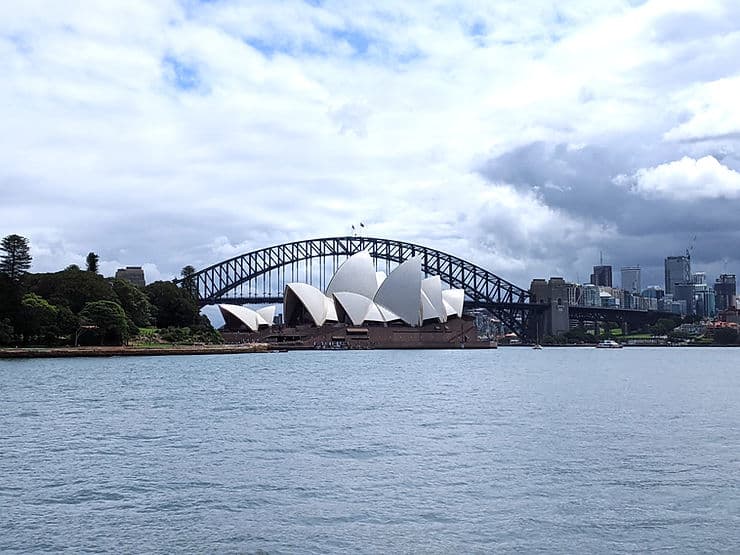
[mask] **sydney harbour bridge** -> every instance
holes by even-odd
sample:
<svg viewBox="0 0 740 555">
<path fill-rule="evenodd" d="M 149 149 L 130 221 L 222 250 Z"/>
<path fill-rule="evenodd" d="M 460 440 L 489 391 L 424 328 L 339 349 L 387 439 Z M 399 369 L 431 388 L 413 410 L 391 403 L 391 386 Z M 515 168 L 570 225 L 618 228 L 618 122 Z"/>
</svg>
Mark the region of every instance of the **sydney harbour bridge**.
<svg viewBox="0 0 740 555">
<path fill-rule="evenodd" d="M 281 244 L 249 252 L 218 263 L 201 270 L 188 277 L 188 284 L 202 306 L 219 303 L 250 304 L 282 303 L 285 284 L 304 281 L 324 291 L 335 271 L 347 257 L 362 251 L 368 251 L 377 268 L 388 274 L 397 265 L 414 256 L 421 256 L 423 272 L 427 275 L 437 275 L 451 288 L 465 289 L 465 308 L 485 308 L 502 322 L 506 328 L 527 341 L 543 334 L 543 316 L 549 308 L 548 304 L 533 303 L 530 292 L 477 265 L 445 252 L 408 242 L 370 237 L 347 236 L 304 240 Z M 571 318 L 641 325 L 655 318 L 655 314 L 638 310 L 569 306 Z"/>
</svg>

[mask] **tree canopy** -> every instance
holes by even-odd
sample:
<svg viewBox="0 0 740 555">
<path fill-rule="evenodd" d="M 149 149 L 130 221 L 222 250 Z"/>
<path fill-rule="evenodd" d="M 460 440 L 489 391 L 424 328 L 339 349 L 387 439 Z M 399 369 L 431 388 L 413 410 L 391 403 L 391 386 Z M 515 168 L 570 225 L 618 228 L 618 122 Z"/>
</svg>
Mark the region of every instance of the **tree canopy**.
<svg viewBox="0 0 740 555">
<path fill-rule="evenodd" d="M 140 289 L 126 280 L 118 279 L 113 279 L 111 285 L 119 303 L 122 307 L 127 315 L 137 327 L 146 327 L 151 324 L 152 316 L 154 309 L 146 294 Z"/>
<path fill-rule="evenodd" d="M 181 275 L 182 279 L 181 286 L 184 290 L 188 292 L 191 297 L 196 298 L 196 285 L 194 277 L 193 277 L 196 272 L 195 268 L 191 265 L 187 265 L 181 269 Z"/>
<path fill-rule="evenodd" d="M 115 302 L 111 301 L 94 301 L 86 304 L 79 315 L 81 325 L 89 325 L 96 326 L 94 333 L 100 344 L 119 345 L 128 339 L 128 327 L 126 315 L 121 306 Z"/>
<path fill-rule="evenodd" d="M 11 279 L 7 274 L 0 273 L 0 318 L 7 318 L 13 320 L 20 309 L 20 305 L 22 297 L 22 291 L 18 284 Z"/>
<path fill-rule="evenodd" d="M 155 309 L 155 319 L 157 327 L 166 328 L 171 326 L 180 327 L 190 327 L 197 323 L 199 313 L 198 306 L 189 293 L 178 287 L 172 282 L 159 281 L 148 285 L 145 289 L 150 301 Z"/>
<path fill-rule="evenodd" d="M 0 251 L 4 252 L 0 258 L 0 272 L 6 274 L 11 280 L 16 281 L 30 269 L 32 258 L 30 254 L 30 249 L 28 239 L 16 234 L 12 234 L 3 238 L 0 242 Z"/>
<path fill-rule="evenodd" d="M 44 344 L 72 343 L 81 325 L 95 327 L 80 338 L 82 342 L 102 344 L 120 344 L 139 332 L 138 328 L 148 328 L 153 324 L 160 328 L 178 328 L 177 334 L 198 342 L 219 342 L 223 340 L 206 318 L 201 316 L 191 288 L 181 288 L 170 282 L 156 282 L 143 289 L 125 280 L 103 277 L 98 273 L 99 256 L 91 251 L 86 258 L 86 270 L 82 270 L 76 265 L 70 265 L 58 272 L 36 274 L 27 272 L 31 261 L 26 238 L 16 235 L 9 235 L 2 240 L 2 264 L 0 268 L 0 345 L 25 343 Z M 183 268 L 183 277 L 191 277 L 195 270 L 191 265 Z"/>
<path fill-rule="evenodd" d="M 58 334 L 57 321 L 58 310 L 46 300 L 33 293 L 24 296 L 21 302 L 21 316 L 19 330 L 22 334 L 24 339 L 24 343 L 34 340 L 46 343 L 52 343 Z"/>
<path fill-rule="evenodd" d="M 8 318 L 0 318 L 0 345 L 6 345 L 10 344 L 14 341 L 15 333 L 14 327 Z"/>
<path fill-rule="evenodd" d="M 99 264 L 99 256 L 93 252 L 89 252 L 86 258 L 86 270 L 94 274 L 98 274 Z"/>
<path fill-rule="evenodd" d="M 87 302 L 102 300 L 116 301 L 117 298 L 109 282 L 100 275 L 72 268 L 60 272 L 44 274 L 29 274 L 27 281 L 29 290 L 47 299 L 54 304 L 67 306 L 75 313 L 79 313 Z"/>
<path fill-rule="evenodd" d="M 726 345 L 732 344 L 737 342 L 738 338 L 738 330 L 728 327 L 724 328 L 718 328 L 714 330 L 713 335 L 714 342 L 719 344 Z"/>
</svg>

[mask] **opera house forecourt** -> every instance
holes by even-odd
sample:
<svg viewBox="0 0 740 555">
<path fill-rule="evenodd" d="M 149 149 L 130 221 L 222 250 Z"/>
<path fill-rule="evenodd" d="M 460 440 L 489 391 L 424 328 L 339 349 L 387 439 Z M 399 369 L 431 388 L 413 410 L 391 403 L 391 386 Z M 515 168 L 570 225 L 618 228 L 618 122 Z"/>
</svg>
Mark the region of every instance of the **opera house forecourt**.
<svg viewBox="0 0 740 555">
<path fill-rule="evenodd" d="M 439 275 L 423 278 L 421 257 L 413 257 L 400 264 L 388 275 L 376 271 L 370 253 L 363 251 L 348 258 L 337 270 L 324 292 L 306 283 L 289 283 L 284 287 L 283 324 L 274 324 L 275 306 L 253 310 L 244 306 L 218 304 L 225 323 L 222 333 L 227 342 L 259 341 L 269 343 L 282 348 L 312 349 L 429 348 L 488 348 L 496 346 L 487 340 L 479 340 L 474 319 L 463 315 L 465 292 L 461 289 L 443 289 Z"/>
</svg>

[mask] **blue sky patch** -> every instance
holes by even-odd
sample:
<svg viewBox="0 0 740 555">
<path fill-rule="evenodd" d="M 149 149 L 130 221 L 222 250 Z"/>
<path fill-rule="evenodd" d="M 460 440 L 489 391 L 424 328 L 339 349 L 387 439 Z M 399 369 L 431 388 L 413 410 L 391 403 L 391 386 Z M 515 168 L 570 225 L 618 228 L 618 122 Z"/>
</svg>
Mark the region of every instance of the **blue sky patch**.
<svg viewBox="0 0 740 555">
<path fill-rule="evenodd" d="M 486 35 L 487 29 L 484 21 L 478 20 L 469 27 L 468 31 L 471 36 L 477 37 L 481 37 Z"/>
<path fill-rule="evenodd" d="M 180 90 L 187 91 L 197 90 L 201 85 L 201 79 L 197 68 L 194 64 L 189 64 L 172 56 L 166 56 L 162 63 L 166 79 L 175 87 Z"/>
<path fill-rule="evenodd" d="M 254 37 L 243 39 L 246 44 L 258 51 L 267 57 L 272 57 L 277 52 L 286 53 L 290 53 L 289 49 L 274 43 Z"/>
<path fill-rule="evenodd" d="M 331 32 L 331 36 L 336 40 L 342 40 L 348 43 L 353 49 L 356 55 L 362 55 L 366 53 L 372 41 L 368 36 L 355 30 L 340 29 L 336 29 Z"/>
</svg>

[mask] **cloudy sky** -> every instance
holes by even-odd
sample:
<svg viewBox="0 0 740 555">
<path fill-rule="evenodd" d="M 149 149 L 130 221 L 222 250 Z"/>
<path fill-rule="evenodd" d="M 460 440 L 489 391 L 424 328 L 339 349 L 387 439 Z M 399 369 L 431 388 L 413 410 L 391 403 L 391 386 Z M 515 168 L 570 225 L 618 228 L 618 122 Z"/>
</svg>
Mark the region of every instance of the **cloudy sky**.
<svg viewBox="0 0 740 555">
<path fill-rule="evenodd" d="M 72 263 L 83 264 L 87 251 L 96 251 L 108 276 L 120 265 L 145 265 L 148 280 L 173 277 L 186 264 L 202 267 L 239 253 L 295 239 L 349 234 L 353 223 L 365 222 L 367 235 L 409 240 L 457 254 L 525 287 L 532 277 L 555 275 L 585 281 L 601 250 L 613 266 L 641 264 L 644 284 L 661 283 L 663 257 L 683 252 L 696 235 L 692 266 L 713 278 L 722 270 L 740 270 L 740 2 L 715 0 L 419 1 L 402 2 L 122 0 L 68 2 L 26 0 L 0 3 L 0 236 L 18 232 L 31 240 L 35 271 L 53 271 Z"/>
</svg>

